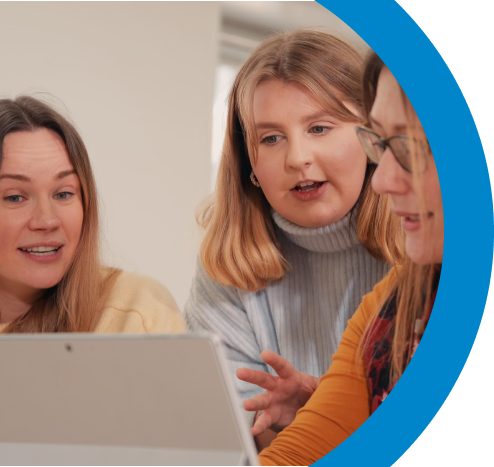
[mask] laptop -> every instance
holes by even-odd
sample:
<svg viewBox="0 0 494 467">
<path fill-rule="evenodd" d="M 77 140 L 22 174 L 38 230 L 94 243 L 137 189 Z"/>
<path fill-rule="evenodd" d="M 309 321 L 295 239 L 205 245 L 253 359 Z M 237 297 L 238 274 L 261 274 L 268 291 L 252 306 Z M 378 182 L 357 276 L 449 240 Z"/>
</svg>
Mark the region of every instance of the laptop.
<svg viewBox="0 0 494 467">
<path fill-rule="evenodd" d="M 0 420 L 0 465 L 258 465 L 256 448 L 238 399 L 220 341 L 216 336 L 207 334 L 161 335 L 34 334 L 0 336 L 0 369 L 2 405 Z"/>
</svg>

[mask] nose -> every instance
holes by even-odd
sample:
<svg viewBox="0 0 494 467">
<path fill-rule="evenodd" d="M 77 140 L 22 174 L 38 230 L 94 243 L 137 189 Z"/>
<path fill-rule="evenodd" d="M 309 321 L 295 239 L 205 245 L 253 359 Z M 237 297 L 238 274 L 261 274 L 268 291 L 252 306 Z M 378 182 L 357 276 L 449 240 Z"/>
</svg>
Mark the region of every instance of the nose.
<svg viewBox="0 0 494 467">
<path fill-rule="evenodd" d="M 411 186 L 411 175 L 402 168 L 398 163 L 395 157 L 389 148 L 386 148 L 372 177 L 372 188 L 379 194 L 406 194 Z"/>
<path fill-rule="evenodd" d="M 291 138 L 288 143 L 288 151 L 286 157 L 286 166 L 293 170 L 302 170 L 308 168 L 313 164 L 314 160 L 314 156 L 312 151 L 309 145 L 305 144 L 300 140 L 296 138 Z"/>
<path fill-rule="evenodd" d="M 55 211 L 54 208 L 48 200 L 38 200 L 32 210 L 31 217 L 29 223 L 29 227 L 31 230 L 42 231 L 51 231 L 57 229 L 61 224 L 60 220 Z"/>
</svg>

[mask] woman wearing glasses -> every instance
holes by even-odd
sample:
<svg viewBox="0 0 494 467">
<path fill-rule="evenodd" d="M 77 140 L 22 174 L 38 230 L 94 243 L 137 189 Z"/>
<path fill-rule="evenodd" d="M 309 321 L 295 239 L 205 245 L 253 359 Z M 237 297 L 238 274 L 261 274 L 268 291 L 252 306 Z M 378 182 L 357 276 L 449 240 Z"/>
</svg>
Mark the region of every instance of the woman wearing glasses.
<svg viewBox="0 0 494 467">
<path fill-rule="evenodd" d="M 364 77 L 364 100 L 371 128 L 358 127 L 357 132 L 363 148 L 370 159 L 379 165 L 372 179 L 372 186 L 377 193 L 390 195 L 392 212 L 401 219 L 405 235 L 406 260 L 403 266 L 396 268 L 366 296 L 345 330 L 329 371 L 319 381 L 296 370 L 280 356 L 270 355 L 279 377 L 243 368 L 237 372 L 239 378 L 259 385 L 268 391 L 244 403 L 247 410 L 264 410 L 252 430 L 256 435 L 273 423 L 279 426 L 288 426 L 260 456 L 262 465 L 311 465 L 341 443 L 375 411 L 390 392 L 410 361 L 421 339 L 432 309 L 438 284 L 442 260 L 444 230 L 441 194 L 436 167 L 423 130 L 418 118 L 395 78 L 374 53 L 367 62 Z M 318 386 L 311 397 L 309 389 Z"/>
<path fill-rule="evenodd" d="M 201 259 L 184 312 L 191 330 L 206 330 L 218 333 L 225 343 L 233 372 L 241 367 L 270 371 L 260 355 L 263 350 L 275 351 L 294 363 L 298 369 L 319 377 L 326 372 L 347 322 L 364 296 L 382 279 L 401 256 L 399 222 L 391 216 L 388 199 L 373 192 L 369 184 L 375 166 L 369 162 L 357 139 L 354 128 L 362 119 L 363 110 L 360 78 L 362 59 L 353 47 L 332 35 L 317 30 L 299 30 L 270 38 L 258 47 L 239 72 L 230 95 L 228 122 L 215 196 L 205 208 L 200 219 L 206 235 L 201 246 Z M 244 401 L 262 392 L 254 386 L 238 381 L 237 389 Z"/>
</svg>

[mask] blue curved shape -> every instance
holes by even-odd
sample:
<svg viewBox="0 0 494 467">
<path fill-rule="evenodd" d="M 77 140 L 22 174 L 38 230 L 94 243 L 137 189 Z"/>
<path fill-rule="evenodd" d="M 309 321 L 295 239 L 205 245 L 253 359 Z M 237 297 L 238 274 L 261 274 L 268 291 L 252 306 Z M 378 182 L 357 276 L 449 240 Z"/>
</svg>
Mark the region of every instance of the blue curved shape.
<svg viewBox="0 0 494 467">
<path fill-rule="evenodd" d="M 442 274 L 433 312 L 420 346 L 403 376 L 380 408 L 347 440 L 321 460 L 320 464 L 352 466 L 392 466 L 425 429 L 445 401 L 461 372 L 474 342 L 484 310 L 490 281 L 493 251 L 493 210 L 490 180 L 480 139 L 473 119 L 463 95 L 450 71 L 435 48 L 420 28 L 396 2 L 391 0 L 361 0 L 341 1 L 328 0 L 319 2 L 351 27 L 377 52 L 398 80 L 412 103 L 424 127 L 434 155 L 439 175 L 444 206 L 445 236 Z"/>
</svg>

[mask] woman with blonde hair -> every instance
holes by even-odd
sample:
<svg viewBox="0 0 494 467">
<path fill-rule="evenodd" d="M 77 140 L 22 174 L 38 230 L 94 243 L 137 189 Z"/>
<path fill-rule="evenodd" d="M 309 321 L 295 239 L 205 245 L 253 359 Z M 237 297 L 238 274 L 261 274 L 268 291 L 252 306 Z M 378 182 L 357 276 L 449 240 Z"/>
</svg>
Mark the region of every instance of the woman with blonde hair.
<svg viewBox="0 0 494 467">
<path fill-rule="evenodd" d="M 0 333 L 63 332 L 180 332 L 186 328 L 172 296 L 160 283 L 144 276 L 103 267 L 99 255 L 98 206 L 95 182 L 84 143 L 71 123 L 48 105 L 32 97 L 23 96 L 13 99 L 0 99 Z"/>
<path fill-rule="evenodd" d="M 238 370 L 238 376 L 267 389 L 266 393 L 244 403 L 248 410 L 263 410 L 263 414 L 252 429 L 254 434 L 260 433 L 272 423 L 287 427 L 260 457 L 261 465 L 310 465 L 336 447 L 355 431 L 383 402 L 405 370 L 422 338 L 433 307 L 441 270 L 444 238 L 444 225 L 441 193 L 437 171 L 424 131 L 414 110 L 395 78 L 376 54 L 372 53 L 367 63 L 364 76 L 364 95 L 371 128 L 357 127 L 358 135 L 365 152 L 378 166 L 371 183 L 376 192 L 390 195 L 393 214 L 401 220 L 405 234 L 405 248 L 406 256 L 403 266 L 392 269 L 388 276 L 368 294 L 348 324 L 329 370 L 319 382 L 315 382 L 313 377 L 297 371 L 284 358 L 274 355 L 269 356 L 279 372 L 279 378 L 247 369 Z M 308 386 L 317 387 L 315 391 L 307 391 Z"/>
<path fill-rule="evenodd" d="M 296 368 L 318 377 L 325 373 L 347 322 L 362 299 L 401 257 L 399 224 L 390 215 L 388 199 L 371 192 L 370 181 L 375 166 L 370 164 L 355 135 L 354 126 L 362 121 L 362 100 L 360 78 L 362 58 L 354 48 L 339 38 L 322 31 L 307 29 L 277 35 L 267 40 L 256 49 L 238 73 L 230 95 L 227 129 L 214 197 L 204 207 L 199 219 L 205 231 L 198 267 L 185 308 L 186 319 L 191 330 L 206 330 L 218 333 L 226 345 L 233 372 L 240 367 L 269 371 L 260 355 L 263 350 L 271 350 L 293 362 Z M 238 390 L 243 400 L 259 394 L 259 389 L 239 381 Z"/>
</svg>

